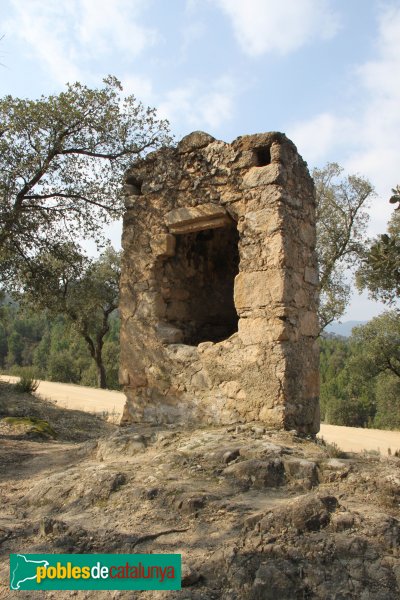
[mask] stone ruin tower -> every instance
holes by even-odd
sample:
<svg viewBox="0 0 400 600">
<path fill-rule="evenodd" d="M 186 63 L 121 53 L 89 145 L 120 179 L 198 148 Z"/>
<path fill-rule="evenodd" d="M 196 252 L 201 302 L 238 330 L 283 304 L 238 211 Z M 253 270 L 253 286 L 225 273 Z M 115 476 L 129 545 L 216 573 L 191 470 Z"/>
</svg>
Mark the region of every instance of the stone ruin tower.
<svg viewBox="0 0 400 600">
<path fill-rule="evenodd" d="M 176 148 L 163 148 L 134 163 L 126 176 L 123 245 L 124 252 L 121 285 L 121 364 L 120 377 L 127 399 L 122 424 L 134 422 L 198 424 L 224 424 L 240 422 L 261 421 L 271 428 L 294 429 L 303 433 L 316 433 L 319 429 L 318 393 L 319 388 L 317 332 L 318 276 L 316 258 L 315 201 L 313 183 L 306 166 L 293 144 L 284 134 L 274 132 L 240 137 L 229 145 L 203 132 L 195 132 L 182 139 Z"/>
</svg>

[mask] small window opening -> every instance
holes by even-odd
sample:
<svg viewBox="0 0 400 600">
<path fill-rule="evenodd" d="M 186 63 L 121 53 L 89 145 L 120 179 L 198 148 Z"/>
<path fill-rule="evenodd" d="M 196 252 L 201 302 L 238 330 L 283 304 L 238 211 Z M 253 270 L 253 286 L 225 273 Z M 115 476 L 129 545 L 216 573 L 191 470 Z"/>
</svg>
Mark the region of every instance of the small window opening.
<svg viewBox="0 0 400 600">
<path fill-rule="evenodd" d="M 126 184 L 131 186 L 136 189 L 135 190 L 137 195 L 141 195 L 142 194 L 142 190 L 141 190 L 143 182 L 137 178 L 133 176 L 128 176 L 126 179 Z"/>
<path fill-rule="evenodd" d="M 234 281 L 239 269 L 239 253 L 238 246 L 239 236 L 236 225 L 177 235 L 175 255 L 164 262 L 163 285 L 167 285 L 169 292 L 166 302 L 166 313 L 167 321 L 183 332 L 183 343 L 194 346 L 206 341 L 219 342 L 229 337 L 238 330 L 238 317 L 234 304 Z"/>
<path fill-rule="evenodd" d="M 271 163 L 271 159 L 270 146 L 265 146 L 255 149 L 256 159 L 257 166 L 262 167 L 260 166 L 265 166 Z"/>
</svg>

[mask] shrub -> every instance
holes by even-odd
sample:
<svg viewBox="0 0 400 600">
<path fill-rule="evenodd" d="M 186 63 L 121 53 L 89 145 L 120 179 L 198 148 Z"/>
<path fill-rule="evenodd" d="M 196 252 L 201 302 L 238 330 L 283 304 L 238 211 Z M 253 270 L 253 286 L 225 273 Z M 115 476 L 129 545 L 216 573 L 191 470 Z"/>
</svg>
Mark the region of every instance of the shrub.
<svg viewBox="0 0 400 600">
<path fill-rule="evenodd" d="M 32 393 L 36 391 L 39 385 L 38 381 L 30 377 L 26 376 L 21 376 L 20 381 L 15 384 L 15 390 L 22 393 Z"/>
<path fill-rule="evenodd" d="M 389 373 L 383 373 L 377 377 L 376 396 L 377 412 L 373 424 L 374 427 L 382 429 L 400 429 L 400 379 L 397 377 Z"/>
<path fill-rule="evenodd" d="M 328 457 L 331 458 L 347 458 L 347 456 L 346 452 L 342 451 L 339 447 L 335 442 L 327 442 L 322 436 L 318 438 L 317 439 L 317 444 L 323 446 L 325 450 Z"/>
</svg>

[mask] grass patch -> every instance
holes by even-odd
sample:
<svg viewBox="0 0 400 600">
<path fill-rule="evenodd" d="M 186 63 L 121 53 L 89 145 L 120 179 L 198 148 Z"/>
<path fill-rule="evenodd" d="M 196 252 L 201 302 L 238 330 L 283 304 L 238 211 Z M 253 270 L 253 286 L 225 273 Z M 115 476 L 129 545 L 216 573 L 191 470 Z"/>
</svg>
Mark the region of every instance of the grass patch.
<svg viewBox="0 0 400 600">
<path fill-rule="evenodd" d="M 322 446 L 326 452 L 327 456 L 330 458 L 347 458 L 347 453 L 341 450 L 338 445 L 334 442 L 330 443 L 325 441 L 323 437 L 322 436 L 319 438 L 317 438 L 317 444 Z"/>
<path fill-rule="evenodd" d="M 16 392 L 25 393 L 32 393 L 36 391 L 39 385 L 38 381 L 28 376 L 21 376 L 20 381 L 15 384 L 14 383 Z"/>
<path fill-rule="evenodd" d="M 12 427 L 17 435 L 36 425 L 38 421 L 46 421 L 53 430 L 57 432 L 57 439 L 65 441 L 82 442 L 102 436 L 115 431 L 116 425 L 104 421 L 98 416 L 94 416 L 86 412 L 58 407 L 55 403 L 28 393 L 19 393 L 15 391 L 15 384 L 0 382 L 0 425 L 7 430 L 6 435 L 10 435 Z M 29 424 L 19 425 L 19 432 L 16 427 L 6 423 L 3 419 L 8 417 L 25 418 L 29 420 Z M 40 439 L 40 432 L 36 437 Z M 46 439 L 44 434 L 41 439 Z"/>
<path fill-rule="evenodd" d="M 2 419 L 4 423 L 8 424 L 8 425 L 20 430 L 24 430 L 25 433 L 37 435 L 41 437 L 49 437 L 54 439 L 58 436 L 55 431 L 47 421 L 36 417 L 23 417 L 9 416 Z"/>
</svg>

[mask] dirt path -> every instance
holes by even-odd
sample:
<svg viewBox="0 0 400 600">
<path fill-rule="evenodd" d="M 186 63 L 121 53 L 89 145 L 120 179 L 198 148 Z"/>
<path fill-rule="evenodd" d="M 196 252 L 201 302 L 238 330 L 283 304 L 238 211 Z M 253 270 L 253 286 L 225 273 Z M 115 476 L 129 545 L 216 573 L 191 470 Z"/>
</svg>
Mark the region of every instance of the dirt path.
<svg viewBox="0 0 400 600">
<path fill-rule="evenodd" d="M 109 413 L 112 421 L 117 422 L 122 414 L 126 396 L 122 392 L 92 388 L 69 384 L 41 381 L 36 393 L 43 398 L 54 401 L 60 407 L 100 414 Z M 351 451 L 374 450 L 386 455 L 390 447 L 392 454 L 396 450 L 400 450 L 400 431 L 388 431 L 372 429 L 354 428 L 322 424 L 319 436 L 329 443 L 335 443 L 342 451 Z M 11 382 L 16 382 L 19 378 L 8 376 L 1 376 L 0 380 Z"/>
<path fill-rule="evenodd" d="M 374 429 L 370 429 L 347 427 L 324 424 L 321 424 L 319 437 L 323 437 L 325 441 L 332 443 L 336 443 L 341 450 L 358 452 L 364 450 L 373 450 L 380 451 L 382 455 L 387 455 L 389 447 L 393 455 L 396 450 L 400 450 L 400 431 L 389 431 Z"/>
<path fill-rule="evenodd" d="M 36 394 L 42 398 L 55 402 L 57 406 L 76 410 L 80 410 L 96 414 L 102 414 L 107 413 L 116 420 L 120 420 L 125 402 L 125 395 L 121 392 L 110 390 L 103 390 L 94 388 L 62 383 L 44 381 L 40 381 Z M 17 382 L 20 378 L 9 376 L 0 376 L 1 381 L 13 383 Z"/>
</svg>

